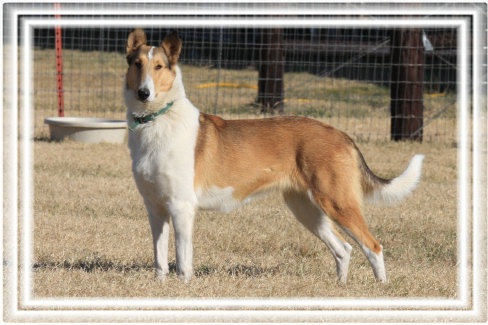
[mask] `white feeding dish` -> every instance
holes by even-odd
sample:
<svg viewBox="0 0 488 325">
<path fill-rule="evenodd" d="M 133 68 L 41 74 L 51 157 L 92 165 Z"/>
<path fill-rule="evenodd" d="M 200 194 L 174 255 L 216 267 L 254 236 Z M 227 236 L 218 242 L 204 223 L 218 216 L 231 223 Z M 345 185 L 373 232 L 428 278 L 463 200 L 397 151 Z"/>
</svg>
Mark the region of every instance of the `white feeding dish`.
<svg viewBox="0 0 488 325">
<path fill-rule="evenodd" d="M 49 118 L 45 118 L 44 123 L 49 125 L 51 141 L 61 141 L 67 138 L 76 141 L 90 143 L 98 143 L 102 142 L 115 143 L 123 143 L 127 132 L 127 124 L 125 120 L 117 120 L 97 118 L 65 117 L 53 117 Z"/>
</svg>

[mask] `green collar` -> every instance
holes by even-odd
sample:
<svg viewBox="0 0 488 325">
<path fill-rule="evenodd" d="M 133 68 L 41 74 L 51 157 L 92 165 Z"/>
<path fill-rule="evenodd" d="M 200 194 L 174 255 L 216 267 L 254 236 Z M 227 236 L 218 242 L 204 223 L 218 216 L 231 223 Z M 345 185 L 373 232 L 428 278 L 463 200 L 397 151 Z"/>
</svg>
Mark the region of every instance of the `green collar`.
<svg viewBox="0 0 488 325">
<path fill-rule="evenodd" d="M 130 124 L 129 129 L 130 131 L 134 131 L 134 130 L 138 125 L 147 123 L 154 120 L 157 116 L 161 115 L 167 112 L 170 108 L 173 105 L 174 101 L 170 101 L 165 107 L 158 111 L 154 113 L 145 115 L 137 116 L 133 116 L 134 121 Z"/>
</svg>

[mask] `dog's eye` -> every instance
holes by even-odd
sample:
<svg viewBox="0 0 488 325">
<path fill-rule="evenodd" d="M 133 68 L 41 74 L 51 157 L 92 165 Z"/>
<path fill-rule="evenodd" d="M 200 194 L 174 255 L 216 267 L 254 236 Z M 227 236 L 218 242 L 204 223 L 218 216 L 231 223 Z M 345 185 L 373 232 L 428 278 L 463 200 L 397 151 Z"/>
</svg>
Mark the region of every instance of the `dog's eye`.
<svg viewBox="0 0 488 325">
<path fill-rule="evenodd" d="M 142 65 L 143 64 L 139 61 L 137 61 L 136 60 L 135 65 L 138 69 L 141 69 Z"/>
<path fill-rule="evenodd" d="M 158 64 L 155 68 L 157 70 L 158 70 L 162 69 L 162 65 Z"/>
</svg>

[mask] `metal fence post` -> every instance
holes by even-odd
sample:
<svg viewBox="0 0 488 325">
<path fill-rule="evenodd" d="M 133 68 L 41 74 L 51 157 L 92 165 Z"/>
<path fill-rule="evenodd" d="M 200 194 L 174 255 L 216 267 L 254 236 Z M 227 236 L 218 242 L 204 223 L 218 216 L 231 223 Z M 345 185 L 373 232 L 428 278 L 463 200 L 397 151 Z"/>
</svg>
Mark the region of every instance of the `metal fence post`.
<svg viewBox="0 0 488 325">
<path fill-rule="evenodd" d="M 57 77 L 57 85 L 58 107 L 58 117 L 64 117 L 64 105 L 63 82 L 63 73 L 62 50 L 62 33 L 61 26 L 57 25 L 55 28 L 55 45 L 56 55 Z M 57 10 L 60 10 L 60 3 L 55 3 L 53 7 Z M 58 13 L 54 16 L 59 20 L 60 16 Z"/>
</svg>

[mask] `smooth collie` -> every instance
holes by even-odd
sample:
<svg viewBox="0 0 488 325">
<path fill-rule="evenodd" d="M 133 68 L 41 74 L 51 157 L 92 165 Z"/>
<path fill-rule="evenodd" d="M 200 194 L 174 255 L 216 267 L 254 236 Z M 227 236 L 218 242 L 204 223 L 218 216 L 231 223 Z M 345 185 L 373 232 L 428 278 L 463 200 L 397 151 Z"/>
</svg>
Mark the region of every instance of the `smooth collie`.
<svg viewBox="0 0 488 325">
<path fill-rule="evenodd" d="M 156 276 L 163 280 L 169 271 L 168 256 L 169 222 L 171 217 L 174 226 L 176 245 L 176 269 L 179 279 L 188 280 L 193 275 L 192 260 L 193 256 L 192 233 L 196 209 L 211 209 L 228 212 L 264 193 L 274 190 L 281 192 L 287 205 L 299 222 L 326 244 L 335 259 L 339 282 L 346 282 L 352 246 L 334 229 L 336 224 L 359 245 L 372 267 L 376 279 L 384 283 L 387 279 L 383 257 L 383 248 L 368 230 L 362 213 L 363 199 L 370 199 L 375 202 L 397 202 L 408 196 L 420 181 L 423 155 L 415 155 L 401 176 L 389 180 L 378 177 L 369 169 L 361 153 L 348 135 L 326 124 L 311 119 L 299 117 L 279 117 L 245 120 L 225 120 L 219 117 L 199 112 L 186 97 L 178 62 L 183 43 L 174 32 L 165 37 L 160 46 L 147 46 L 144 30 L 136 29 L 129 34 L 126 49 L 128 67 L 124 87 L 124 95 L 127 108 L 127 122 L 130 130 L 128 139 L 134 178 L 147 210 L 153 239 Z"/>
</svg>

